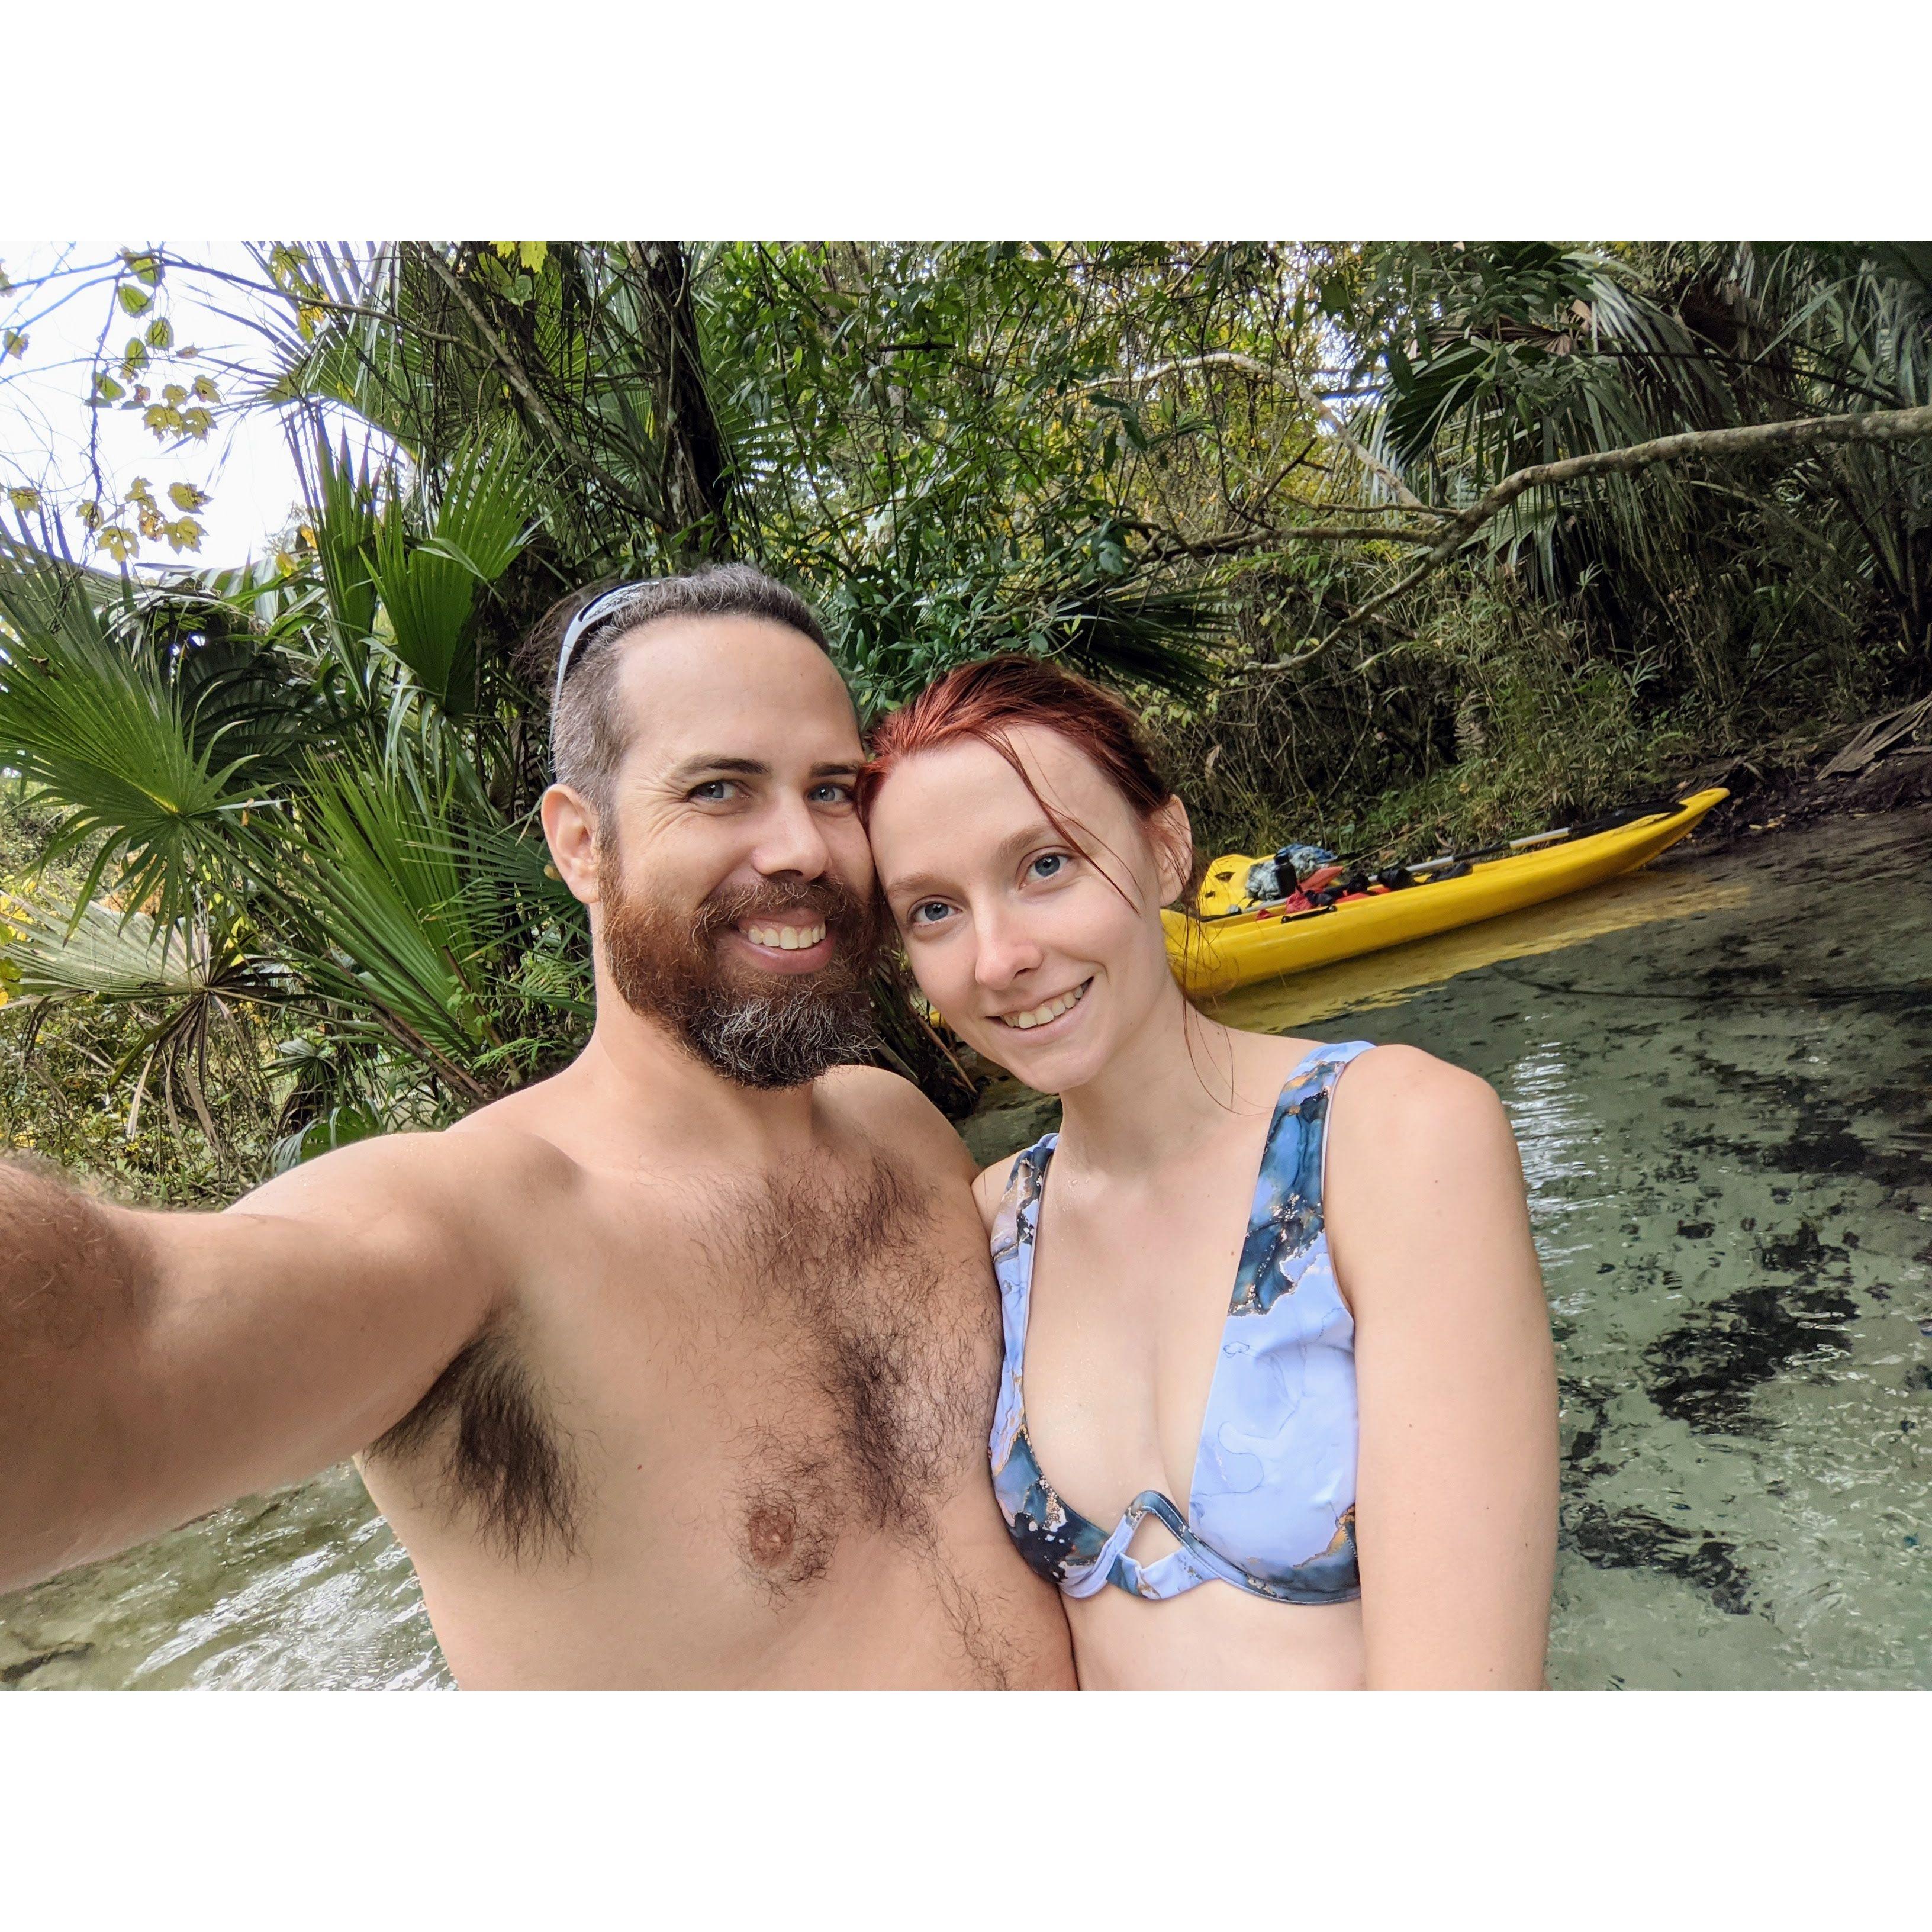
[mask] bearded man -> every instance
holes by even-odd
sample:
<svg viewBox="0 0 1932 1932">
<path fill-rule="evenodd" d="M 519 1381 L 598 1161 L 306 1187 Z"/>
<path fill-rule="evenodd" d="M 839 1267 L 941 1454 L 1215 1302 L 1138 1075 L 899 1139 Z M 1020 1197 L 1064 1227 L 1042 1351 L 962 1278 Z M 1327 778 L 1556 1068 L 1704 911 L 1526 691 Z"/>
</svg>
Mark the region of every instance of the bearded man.
<svg viewBox="0 0 1932 1932">
<path fill-rule="evenodd" d="M 608 591 L 578 608 L 558 643 L 552 716 L 557 781 L 542 802 L 554 862 L 590 914 L 598 1012 L 590 1042 L 569 1067 L 436 1133 L 393 1136 L 340 1149 L 275 1179 L 220 1214 L 136 1212 L 101 1204 L 16 1165 L 0 1178 L 0 1590 L 102 1556 L 243 1495 L 303 1478 L 350 1454 L 414 1562 L 446 1660 L 465 1686 L 1046 1686 L 1072 1682 L 1063 1613 L 1011 1546 L 993 1501 L 985 1456 L 1000 1349 L 997 1300 L 962 1143 L 915 1088 L 869 1066 L 868 972 L 880 944 L 870 859 L 851 794 L 861 750 L 854 710 L 810 610 L 782 585 L 740 566 Z"/>
</svg>

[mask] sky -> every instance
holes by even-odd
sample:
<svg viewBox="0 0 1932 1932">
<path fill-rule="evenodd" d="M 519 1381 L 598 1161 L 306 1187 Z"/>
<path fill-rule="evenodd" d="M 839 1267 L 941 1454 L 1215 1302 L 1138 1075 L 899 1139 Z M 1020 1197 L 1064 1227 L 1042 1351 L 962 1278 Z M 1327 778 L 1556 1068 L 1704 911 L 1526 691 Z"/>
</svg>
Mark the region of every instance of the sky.
<svg viewBox="0 0 1932 1932">
<path fill-rule="evenodd" d="M 192 344 L 204 353 L 186 367 L 214 374 L 224 399 L 206 441 L 156 440 L 137 410 L 91 410 L 88 403 L 96 344 L 105 324 L 110 357 L 150 318 L 130 319 L 116 308 L 110 277 L 122 243 L 0 240 L 0 265 L 16 288 L 0 296 L 0 324 L 27 334 L 25 354 L 0 356 L 0 491 L 22 484 L 38 489 L 48 502 L 68 507 L 95 494 L 87 454 L 90 432 L 98 425 L 100 462 L 111 503 L 138 477 L 145 477 L 165 507 L 167 486 L 184 482 L 208 494 L 209 502 L 195 514 L 204 530 L 200 553 L 174 553 L 165 542 L 143 544 L 139 566 L 146 569 L 235 566 L 269 550 L 273 534 L 290 524 L 300 491 L 280 411 L 236 408 L 246 388 L 214 365 L 260 355 L 245 317 L 264 312 L 266 302 L 242 290 L 172 272 L 164 276 L 154 311 L 168 316 L 178 344 Z M 245 247 L 235 242 L 169 242 L 169 250 L 257 280 L 260 272 Z M 18 286 L 63 265 L 100 273 L 74 274 L 41 290 Z M 63 523 L 76 556 L 89 554 L 88 532 L 70 513 Z"/>
</svg>

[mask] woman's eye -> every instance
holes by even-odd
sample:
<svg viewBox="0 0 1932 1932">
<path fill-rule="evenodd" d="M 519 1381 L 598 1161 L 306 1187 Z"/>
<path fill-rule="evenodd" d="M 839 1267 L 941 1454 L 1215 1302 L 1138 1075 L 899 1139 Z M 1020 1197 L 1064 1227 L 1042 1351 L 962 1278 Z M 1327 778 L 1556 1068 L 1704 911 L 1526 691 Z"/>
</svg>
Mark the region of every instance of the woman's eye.
<svg viewBox="0 0 1932 1932">
<path fill-rule="evenodd" d="M 1058 875 L 1066 863 L 1066 854 L 1054 853 L 1040 855 L 1029 863 L 1029 875 L 1042 879 L 1049 879 Z"/>
<path fill-rule="evenodd" d="M 907 923 L 910 926 L 930 926 L 944 919 L 950 910 L 944 902 L 922 902 L 909 909 Z"/>
</svg>

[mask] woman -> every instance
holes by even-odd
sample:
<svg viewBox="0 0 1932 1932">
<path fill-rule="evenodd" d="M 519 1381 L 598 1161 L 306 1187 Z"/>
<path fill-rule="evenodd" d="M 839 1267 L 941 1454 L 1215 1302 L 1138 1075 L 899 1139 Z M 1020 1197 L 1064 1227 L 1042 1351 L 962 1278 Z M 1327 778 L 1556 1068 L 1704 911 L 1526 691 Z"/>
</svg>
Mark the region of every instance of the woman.
<svg viewBox="0 0 1932 1932">
<path fill-rule="evenodd" d="M 1186 809 L 1157 774 L 1130 713 L 1100 690 L 1034 658 L 1004 657 L 956 669 L 880 724 L 859 790 L 884 891 L 925 996 L 973 1048 L 1064 1103 L 1060 1130 L 978 1180 L 1004 1304 L 1006 1358 L 992 1438 L 995 1493 L 1022 1552 L 1063 1590 L 1083 1688 L 1540 1686 L 1556 1510 L 1556 1394 L 1548 1325 L 1514 1144 L 1496 1096 L 1482 1081 L 1410 1048 L 1282 1038 L 1229 1029 L 1188 1006 L 1170 970 L 1160 908 L 1182 897 L 1193 869 Z"/>
</svg>

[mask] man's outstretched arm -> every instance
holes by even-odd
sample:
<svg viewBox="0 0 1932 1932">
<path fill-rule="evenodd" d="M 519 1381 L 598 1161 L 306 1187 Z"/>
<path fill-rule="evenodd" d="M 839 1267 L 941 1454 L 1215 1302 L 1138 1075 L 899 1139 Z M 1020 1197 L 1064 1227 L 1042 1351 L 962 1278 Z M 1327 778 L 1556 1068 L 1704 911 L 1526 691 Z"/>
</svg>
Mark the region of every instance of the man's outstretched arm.
<svg viewBox="0 0 1932 1932">
<path fill-rule="evenodd" d="M 143 1212 L 98 1203 L 44 1172 L 0 1163 L 0 1591 L 120 1550 L 241 1496 L 305 1477 L 362 1448 L 406 1413 L 510 1292 L 517 1266 L 490 1231 L 517 1225 L 501 1212 L 529 1180 L 495 1133 L 395 1136 L 339 1150 L 272 1182 L 224 1214 Z"/>
</svg>

